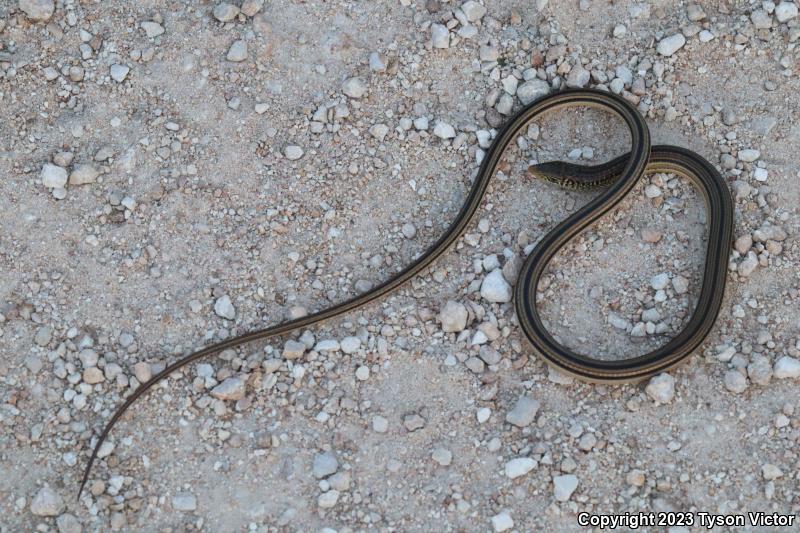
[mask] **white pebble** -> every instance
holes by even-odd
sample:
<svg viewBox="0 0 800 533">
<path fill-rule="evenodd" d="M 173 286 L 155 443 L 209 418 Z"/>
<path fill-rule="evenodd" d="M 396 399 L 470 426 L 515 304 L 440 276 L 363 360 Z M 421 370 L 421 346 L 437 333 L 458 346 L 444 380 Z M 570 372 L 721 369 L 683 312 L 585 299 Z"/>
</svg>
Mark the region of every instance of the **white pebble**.
<svg viewBox="0 0 800 533">
<path fill-rule="evenodd" d="M 659 42 L 657 46 L 657 52 L 662 55 L 668 57 L 673 55 L 677 51 L 685 45 L 686 41 L 685 37 L 682 34 L 678 33 L 667 37 L 666 37 Z"/>
<path fill-rule="evenodd" d="M 675 380 L 670 374 L 662 373 L 652 378 L 644 391 L 655 401 L 662 404 L 670 403 L 673 400 L 675 391 Z"/>
<path fill-rule="evenodd" d="M 520 458 L 515 458 L 507 462 L 505 466 L 505 474 L 508 478 L 513 479 L 523 476 L 532 470 L 537 466 L 537 462 L 533 459 L 529 457 L 518 457 Z"/>
</svg>

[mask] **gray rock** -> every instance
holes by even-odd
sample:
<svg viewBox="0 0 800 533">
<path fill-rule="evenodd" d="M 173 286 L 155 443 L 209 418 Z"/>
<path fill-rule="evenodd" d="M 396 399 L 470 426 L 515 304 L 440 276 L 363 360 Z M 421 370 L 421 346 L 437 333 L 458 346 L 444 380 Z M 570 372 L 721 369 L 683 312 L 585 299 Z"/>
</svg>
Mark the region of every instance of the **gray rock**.
<svg viewBox="0 0 800 533">
<path fill-rule="evenodd" d="M 213 10 L 213 15 L 218 21 L 223 22 L 229 22 L 235 19 L 238 15 L 240 11 L 239 7 L 229 3 L 219 3 Z"/>
<path fill-rule="evenodd" d="M 743 149 L 738 152 L 738 157 L 740 161 L 747 162 L 753 162 L 760 158 L 760 151 L 756 149 Z"/>
<path fill-rule="evenodd" d="M 121 83 L 125 80 L 130 70 L 129 66 L 122 64 L 112 64 L 109 70 L 110 75 L 115 82 Z"/>
<path fill-rule="evenodd" d="M 766 385 L 770 382 L 773 375 L 773 368 L 768 358 L 762 355 L 757 355 L 751 359 L 750 363 L 747 367 L 748 376 L 751 381 L 759 385 Z"/>
<path fill-rule="evenodd" d="M 752 236 L 755 242 L 765 242 L 769 240 L 778 241 L 782 241 L 787 238 L 787 234 L 781 226 L 773 225 L 764 225 L 754 232 Z"/>
<path fill-rule="evenodd" d="M 49 487 L 42 487 L 30 503 L 30 509 L 31 513 L 37 516 L 57 516 L 65 510 L 65 505 L 60 495 L 54 490 Z"/>
<path fill-rule="evenodd" d="M 415 431 L 424 427 L 426 423 L 425 419 L 417 413 L 412 413 L 404 416 L 403 423 L 407 431 L 411 432 Z"/>
<path fill-rule="evenodd" d="M 536 400 L 526 395 L 522 395 L 518 399 L 514 407 L 506 416 L 506 421 L 520 428 L 526 427 L 534 421 L 540 406 L 540 403 Z"/>
<path fill-rule="evenodd" d="M 288 340 L 285 344 L 282 354 L 285 359 L 289 360 L 293 360 L 298 359 L 304 355 L 306 348 L 305 344 L 301 342 L 293 340 Z"/>
<path fill-rule="evenodd" d="M 314 350 L 318 352 L 325 351 L 331 352 L 335 351 L 339 351 L 341 347 L 339 342 L 334 339 L 326 339 L 320 341 L 314 346 Z"/>
<path fill-rule="evenodd" d="M 480 292 L 481 297 L 490 302 L 499 303 L 503 303 L 511 301 L 512 295 L 512 289 L 503 276 L 501 269 L 495 269 L 485 277 L 481 285 Z"/>
<path fill-rule="evenodd" d="M 747 255 L 744 260 L 739 263 L 737 267 L 737 271 L 739 275 L 746 277 L 752 274 L 758 266 L 758 257 L 752 250 L 747 253 Z"/>
<path fill-rule="evenodd" d="M 101 174 L 92 164 L 82 164 L 76 166 L 70 174 L 69 177 L 69 185 L 82 185 L 95 183 L 97 178 Z"/>
<path fill-rule="evenodd" d="M 496 533 L 500 533 L 508 530 L 514 528 L 514 521 L 510 515 L 507 511 L 503 511 L 495 515 L 491 518 L 492 526 Z"/>
<path fill-rule="evenodd" d="M 775 362 L 773 369 L 774 376 L 779 379 L 785 379 L 789 378 L 794 379 L 800 377 L 800 360 L 794 358 L 789 356 L 783 356 Z"/>
<path fill-rule="evenodd" d="M 450 34 L 448 28 L 441 24 L 435 23 L 431 25 L 431 41 L 434 48 L 444 49 L 449 48 Z"/>
<path fill-rule="evenodd" d="M 734 249 L 741 255 L 745 255 L 749 251 L 753 244 L 753 240 L 751 234 L 745 234 L 738 237 L 735 241 L 734 245 Z"/>
<path fill-rule="evenodd" d="M 367 93 L 367 86 L 363 79 L 356 77 L 351 77 L 344 81 L 342 88 L 343 93 L 350 98 L 357 99 L 361 98 Z"/>
<path fill-rule="evenodd" d="M 162 35 L 165 31 L 164 27 L 160 24 L 156 22 L 152 21 L 143 21 L 140 26 L 145 33 L 148 38 L 153 38 Z"/>
<path fill-rule="evenodd" d="M 453 138 L 457 135 L 453 126 L 443 121 L 437 121 L 433 131 L 434 135 L 442 139 L 448 139 Z"/>
<path fill-rule="evenodd" d="M 372 420 L 372 426 L 374 431 L 378 433 L 387 433 L 389 425 L 388 419 L 379 415 L 375 415 Z"/>
<path fill-rule="evenodd" d="M 677 294 L 682 294 L 686 293 L 688 289 L 689 283 L 688 279 L 682 276 L 678 275 L 673 278 L 672 281 L 673 288 Z"/>
<path fill-rule="evenodd" d="M 63 513 L 56 520 L 56 525 L 58 529 L 59 533 L 82 533 L 83 529 L 80 523 L 75 516 L 68 513 Z"/>
<path fill-rule="evenodd" d="M 43 185 L 48 188 L 62 188 L 67 184 L 68 174 L 64 168 L 48 163 L 43 165 L 40 175 L 41 180 Z"/>
<path fill-rule="evenodd" d="M 25 14 L 29 20 L 36 22 L 47 22 L 52 16 L 55 9 L 55 4 L 54 0 L 19 0 L 18 6 Z"/>
<path fill-rule="evenodd" d="M 350 354 L 356 353 L 360 349 L 361 345 L 361 338 L 354 336 L 350 336 L 343 338 L 340 342 L 340 348 L 343 353 Z"/>
<path fill-rule="evenodd" d="M 369 57 L 369 66 L 370 70 L 377 72 L 382 72 L 386 70 L 386 60 L 382 53 L 376 52 L 372 52 Z"/>
<path fill-rule="evenodd" d="M 262 9 L 264 4 L 264 0 L 244 0 L 241 6 L 241 12 L 248 17 L 253 17 Z"/>
<path fill-rule="evenodd" d="M 338 501 L 341 492 L 332 489 L 322 494 L 318 497 L 318 507 L 325 509 L 334 507 Z"/>
<path fill-rule="evenodd" d="M 470 0 L 461 5 L 461 9 L 464 13 L 467 18 L 467 20 L 474 23 L 481 20 L 485 15 L 487 11 L 486 7 L 477 2 L 473 0 Z"/>
<path fill-rule="evenodd" d="M 578 485 L 578 478 L 574 475 L 568 474 L 566 475 L 556 476 L 553 478 L 554 488 L 554 495 L 557 501 L 564 502 L 569 500 L 572 494 L 576 489 Z"/>
<path fill-rule="evenodd" d="M 550 86 L 545 80 L 535 79 L 526 82 L 517 88 L 516 94 L 523 105 L 527 105 L 537 99 L 546 95 L 550 92 Z"/>
<path fill-rule="evenodd" d="M 666 288 L 669 283 L 669 275 L 666 273 L 661 273 L 651 278 L 650 282 L 652 288 L 656 290 L 660 290 Z"/>
<path fill-rule="evenodd" d="M 442 330 L 446 332 L 458 332 L 463 331 L 466 327 L 468 316 L 468 310 L 462 303 L 450 300 L 441 308 L 439 315 L 439 319 L 442 325 Z"/>
<path fill-rule="evenodd" d="M 246 60 L 248 56 L 248 48 L 246 40 L 236 40 L 231 46 L 227 52 L 226 59 L 231 62 L 241 62 Z"/>
<path fill-rule="evenodd" d="M 657 52 L 662 55 L 668 57 L 672 55 L 685 45 L 686 41 L 685 37 L 682 34 L 679 33 L 666 37 L 659 42 L 657 46 Z"/>
<path fill-rule="evenodd" d="M 702 20 L 706 17 L 706 14 L 701 6 L 697 4 L 690 4 L 687 8 L 687 18 L 691 21 L 696 22 Z"/>
<path fill-rule="evenodd" d="M 322 479 L 331 475 L 337 472 L 339 465 L 337 458 L 331 451 L 318 454 L 314 457 L 312 470 L 313 474 L 316 479 Z"/>
<path fill-rule="evenodd" d="M 187 492 L 179 492 L 174 495 L 171 500 L 173 509 L 178 511 L 187 512 L 191 512 L 197 510 L 197 501 L 194 494 Z"/>
<path fill-rule="evenodd" d="M 529 457 L 517 457 L 507 462 L 505 470 L 506 476 L 510 479 L 514 479 L 523 476 L 535 468 L 537 464 L 535 460 Z"/>
<path fill-rule="evenodd" d="M 212 389 L 210 394 L 215 398 L 226 401 L 237 401 L 243 399 L 245 395 L 246 385 L 245 379 L 240 376 L 234 376 L 226 379 L 221 383 Z"/>
<path fill-rule="evenodd" d="M 758 9 L 753 11 L 750 17 L 752 22 L 756 29 L 768 29 L 772 27 L 772 18 L 767 12 L 762 9 Z"/>
<path fill-rule="evenodd" d="M 445 448 L 440 447 L 435 449 L 432 453 L 432 460 L 440 465 L 444 467 L 449 466 L 452 462 L 452 452 Z"/>
<path fill-rule="evenodd" d="M 670 403 L 674 397 L 675 389 L 675 380 L 670 374 L 662 373 L 652 378 L 644 391 L 655 401 L 662 404 Z"/>
<path fill-rule="evenodd" d="M 792 2 L 783 1 L 779 3 L 775 8 L 775 16 L 779 23 L 783 23 L 788 21 L 798 16 L 798 8 L 796 4 Z"/>
<path fill-rule="evenodd" d="M 235 307 L 233 305 L 229 296 L 224 294 L 223 296 L 217 299 L 214 306 L 214 310 L 217 315 L 223 318 L 230 320 L 234 320 L 236 315 Z"/>
<path fill-rule="evenodd" d="M 577 65 L 572 68 L 568 75 L 566 82 L 568 87 L 581 88 L 586 87 L 590 79 L 590 72 L 588 71 L 580 65 Z"/>
<path fill-rule="evenodd" d="M 35 344 L 41 347 L 47 346 L 50 342 L 52 338 L 53 328 L 49 326 L 42 326 L 37 330 L 35 334 L 34 339 Z"/>
<path fill-rule="evenodd" d="M 508 478 L 513 479 L 523 476 L 532 470 L 537 466 L 537 462 L 533 459 L 529 457 L 521 457 L 512 459 L 505 464 L 505 474 Z"/>
<path fill-rule="evenodd" d="M 303 157 L 304 151 L 300 146 L 296 145 L 289 145 L 285 147 L 284 153 L 287 159 L 292 160 L 297 160 Z"/>
<path fill-rule="evenodd" d="M 746 377 L 740 372 L 736 370 L 730 370 L 725 373 L 724 378 L 724 383 L 727 390 L 736 394 L 742 393 L 746 390 L 748 385 Z"/>
</svg>

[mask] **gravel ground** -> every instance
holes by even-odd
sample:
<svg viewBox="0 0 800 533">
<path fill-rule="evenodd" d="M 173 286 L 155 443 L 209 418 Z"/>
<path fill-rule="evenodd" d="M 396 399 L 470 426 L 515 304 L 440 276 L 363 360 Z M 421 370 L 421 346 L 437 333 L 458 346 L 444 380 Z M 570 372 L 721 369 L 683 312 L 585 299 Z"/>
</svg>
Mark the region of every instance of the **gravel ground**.
<svg viewBox="0 0 800 533">
<path fill-rule="evenodd" d="M 0 0 L 0 531 L 85 531 L 580 531 L 578 513 L 689 511 L 715 513 L 800 512 L 800 417 L 795 418 L 800 376 L 800 246 L 799 16 L 795 2 L 601 2 L 390 0 L 380 2 L 276 0 L 177 1 Z M 116 426 L 79 502 L 74 496 L 98 430 L 127 394 L 169 362 L 208 343 L 327 307 L 390 277 L 440 236 L 458 210 L 497 127 L 524 102 L 564 86 L 599 87 L 623 95 L 646 116 L 655 141 L 691 147 L 719 167 L 735 195 L 735 243 L 723 308 L 711 336 L 685 366 L 645 383 L 612 387 L 579 383 L 548 369 L 531 351 L 517 325 L 509 295 L 520 261 L 546 231 L 596 193 L 572 192 L 526 177 L 527 164 L 554 159 L 601 162 L 626 151 L 625 130 L 598 110 L 572 109 L 541 118 L 510 147 L 476 221 L 450 252 L 425 274 L 383 301 L 311 330 L 229 351 L 178 372 L 147 396 Z M 704 199 L 682 177 L 648 175 L 621 207 L 556 255 L 540 287 L 546 324 L 566 345 L 601 358 L 631 357 L 664 343 L 688 320 L 698 293 L 705 243 Z"/>
</svg>

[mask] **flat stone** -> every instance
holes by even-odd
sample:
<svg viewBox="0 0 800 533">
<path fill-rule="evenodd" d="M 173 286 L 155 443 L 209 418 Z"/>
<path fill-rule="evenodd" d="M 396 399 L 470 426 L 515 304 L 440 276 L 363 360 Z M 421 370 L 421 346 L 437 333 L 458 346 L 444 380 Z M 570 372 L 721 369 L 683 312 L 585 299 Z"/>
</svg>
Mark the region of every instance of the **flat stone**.
<svg viewBox="0 0 800 533">
<path fill-rule="evenodd" d="M 109 68 L 110 75 L 115 82 L 121 83 L 125 80 L 130 70 L 129 66 L 122 64 L 114 64 Z"/>
<path fill-rule="evenodd" d="M 443 332 L 458 332 L 463 331 L 466 327 L 468 316 L 468 311 L 465 305 L 459 302 L 449 300 L 441 309 L 439 315 L 439 319 L 442 325 Z"/>
<path fill-rule="evenodd" d="M 77 518 L 73 514 L 65 513 L 58 516 L 56 520 L 56 524 L 59 533 L 82 533 L 83 529 Z"/>
<path fill-rule="evenodd" d="M 403 423 L 406 429 L 410 432 L 415 431 L 424 427 L 426 422 L 424 418 L 419 415 L 415 413 L 412 413 L 404 416 Z"/>
<path fill-rule="evenodd" d="M 357 337 L 353 336 L 348 336 L 340 341 L 340 347 L 341 351 L 347 354 L 351 354 L 356 353 L 360 349 L 361 345 L 361 339 Z"/>
<path fill-rule="evenodd" d="M 292 160 L 296 160 L 301 159 L 304 153 L 303 149 L 299 146 L 295 145 L 289 145 L 285 147 L 284 153 L 287 159 Z"/>
<path fill-rule="evenodd" d="M 524 106 L 537 99 L 546 95 L 550 92 L 550 86 L 545 80 L 535 79 L 526 82 L 517 88 L 516 95 Z"/>
<path fill-rule="evenodd" d="M 506 510 L 495 515 L 491 518 L 492 526 L 496 533 L 503 532 L 513 528 L 514 524 L 513 520 L 510 515 Z"/>
<path fill-rule="evenodd" d="M 761 154 L 759 150 L 755 149 L 743 149 L 738 152 L 738 157 L 740 161 L 747 162 L 753 162 L 759 159 Z"/>
<path fill-rule="evenodd" d="M 69 177 L 69 185 L 83 185 L 95 183 L 100 173 L 92 164 L 82 164 L 76 166 L 70 174 Z"/>
<path fill-rule="evenodd" d="M 244 0 L 241 6 L 241 12 L 248 17 L 253 17 L 263 8 L 264 4 L 264 0 Z"/>
<path fill-rule="evenodd" d="M 365 95 L 367 91 L 367 87 L 363 79 L 356 77 L 351 77 L 344 81 L 342 88 L 343 93 L 350 98 L 359 99 Z"/>
<path fill-rule="evenodd" d="M 334 339 L 327 339 L 319 341 L 314 347 L 314 350 L 318 352 L 325 351 L 339 351 L 341 347 L 339 342 Z"/>
<path fill-rule="evenodd" d="M 148 38 L 153 38 L 162 35 L 165 31 L 164 27 L 160 24 L 156 22 L 152 21 L 143 21 L 140 26 L 145 33 Z"/>
<path fill-rule="evenodd" d="M 36 332 L 34 336 L 34 340 L 35 344 L 41 347 L 47 346 L 50 342 L 52 338 L 53 328 L 49 326 L 41 326 Z"/>
<path fill-rule="evenodd" d="M 500 268 L 494 270 L 485 277 L 481 284 L 480 293 L 481 297 L 490 302 L 497 303 L 501 303 L 510 302 L 512 298 L 512 289 L 503 276 L 502 271 Z"/>
<path fill-rule="evenodd" d="M 461 5 L 461 9 L 464 13 L 467 18 L 467 20 L 474 23 L 480 21 L 484 17 L 487 12 L 487 8 L 474 0 L 470 0 Z"/>
<path fill-rule="evenodd" d="M 18 6 L 25 14 L 28 19 L 35 22 L 47 22 L 52 16 L 55 9 L 55 4 L 54 0 L 19 0 Z"/>
<path fill-rule="evenodd" d="M 31 513 L 37 516 L 58 516 L 61 512 L 65 510 L 65 505 L 60 495 L 54 490 L 48 487 L 42 487 L 30 503 L 30 509 Z"/>
<path fill-rule="evenodd" d="M 757 9 L 752 12 L 750 17 L 751 21 L 756 29 L 768 29 L 772 27 L 772 19 L 770 15 L 765 10 L 761 9 Z"/>
<path fill-rule="evenodd" d="M 318 506 L 323 509 L 330 508 L 334 507 L 338 501 L 340 494 L 340 492 L 336 490 L 330 490 L 325 492 L 318 497 Z"/>
<path fill-rule="evenodd" d="M 800 360 L 789 356 L 783 356 L 776 361 L 773 368 L 774 376 L 780 379 L 795 379 L 800 377 Z"/>
<path fill-rule="evenodd" d="M 450 36 L 448 28 L 441 24 L 435 23 L 431 25 L 431 41 L 433 48 L 444 49 L 449 48 Z"/>
<path fill-rule="evenodd" d="M 306 348 L 305 344 L 301 342 L 293 340 L 288 340 L 285 344 L 282 354 L 283 358 L 289 360 L 295 360 L 300 358 L 304 355 Z"/>
<path fill-rule="evenodd" d="M 748 385 L 746 377 L 740 372 L 736 370 L 730 370 L 725 373 L 724 378 L 724 384 L 727 390 L 736 394 L 740 394 L 746 390 Z"/>
<path fill-rule="evenodd" d="M 339 465 L 338 460 L 334 454 L 330 451 L 315 455 L 313 462 L 312 471 L 313 474 L 316 479 L 322 479 L 331 475 L 337 472 Z"/>
<path fill-rule="evenodd" d="M 233 20 L 237 17 L 240 12 L 239 7 L 229 3 L 219 3 L 212 11 L 214 18 L 221 22 L 229 22 Z"/>
<path fill-rule="evenodd" d="M 236 315 L 235 307 L 233 305 L 229 296 L 228 295 L 224 295 L 217 299 L 214 306 L 214 310 L 217 315 L 223 318 L 230 320 L 234 320 Z"/>
<path fill-rule="evenodd" d="M 672 55 L 685 45 L 686 41 L 685 37 L 682 34 L 678 33 L 667 37 L 666 37 L 659 42 L 656 49 L 659 54 L 668 57 Z"/>
<path fill-rule="evenodd" d="M 41 180 L 43 185 L 48 188 L 62 188 L 67 184 L 68 178 L 68 173 L 64 168 L 48 163 L 43 165 L 40 175 Z"/>
<path fill-rule="evenodd" d="M 792 2 L 788 2 L 784 1 L 779 3 L 775 8 L 774 12 L 775 16 L 779 23 L 784 23 L 798 16 L 798 8 L 796 4 Z"/>
<path fill-rule="evenodd" d="M 579 88 L 586 87 L 590 80 L 590 72 L 588 71 L 580 65 L 577 65 L 571 69 L 567 77 L 566 83 L 568 87 Z"/>
<path fill-rule="evenodd" d="M 442 139 L 446 139 L 455 138 L 456 134 L 455 130 L 452 125 L 442 121 L 437 121 L 433 131 L 434 135 Z"/>
<path fill-rule="evenodd" d="M 758 260 L 758 256 L 751 249 L 747 254 L 744 260 L 740 262 L 737 266 L 737 273 L 742 276 L 747 277 L 751 275 L 755 271 L 759 264 Z"/>
<path fill-rule="evenodd" d="M 231 62 L 241 62 L 246 60 L 248 56 L 248 49 L 247 42 L 243 40 L 237 40 L 232 44 L 227 53 L 226 59 Z"/>
<path fill-rule="evenodd" d="M 243 399 L 245 395 L 246 383 L 243 377 L 238 376 L 234 376 L 226 379 L 221 383 L 212 389 L 210 394 L 215 398 L 226 401 L 237 401 Z"/>
<path fill-rule="evenodd" d="M 644 391 L 655 401 L 662 404 L 670 403 L 674 397 L 675 381 L 673 377 L 665 372 L 652 378 Z"/>
<path fill-rule="evenodd" d="M 178 511 L 187 512 L 191 512 L 197 510 L 197 501 L 195 495 L 188 492 L 179 492 L 174 495 L 171 500 L 173 509 Z"/>
<path fill-rule="evenodd" d="M 449 466 L 452 462 L 452 452 L 445 448 L 440 448 L 435 449 L 432 453 L 432 460 L 440 465 L 444 467 Z"/>
<path fill-rule="evenodd" d="M 567 475 L 556 476 L 553 478 L 554 490 L 554 495 L 557 501 L 564 502 L 569 500 L 572 494 L 576 489 L 578 485 L 578 479 L 575 475 L 569 474 Z"/>
<path fill-rule="evenodd" d="M 529 457 L 521 457 L 512 459 L 505 464 L 505 474 L 508 478 L 513 479 L 523 476 L 532 470 L 537 466 L 537 462 L 533 459 Z"/>
<path fill-rule="evenodd" d="M 541 404 L 536 400 L 526 395 L 522 395 L 518 399 L 513 409 L 506 414 L 506 421 L 520 428 L 526 427 L 533 422 Z"/>
</svg>

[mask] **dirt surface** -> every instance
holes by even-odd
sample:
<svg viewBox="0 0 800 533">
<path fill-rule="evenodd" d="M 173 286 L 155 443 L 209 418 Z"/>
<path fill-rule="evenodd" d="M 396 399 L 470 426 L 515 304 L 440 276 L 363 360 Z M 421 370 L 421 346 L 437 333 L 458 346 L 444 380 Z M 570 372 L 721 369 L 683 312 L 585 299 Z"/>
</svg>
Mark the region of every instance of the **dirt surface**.
<svg viewBox="0 0 800 533">
<path fill-rule="evenodd" d="M 800 381 L 800 211 L 800 145 L 799 18 L 793 2 L 599 2 L 392 0 L 378 2 L 247 0 L 243 3 L 57 0 L 0 0 L 0 531 L 574 531 L 592 529 L 578 523 L 580 514 L 691 512 L 695 524 L 672 524 L 671 533 L 702 530 L 699 513 L 742 515 L 759 511 L 797 516 L 800 511 L 800 418 L 795 418 Z M 596 109 L 570 109 L 544 116 L 511 146 L 474 222 L 454 248 L 424 274 L 382 301 L 306 331 L 224 352 L 176 372 L 135 405 L 113 431 L 79 501 L 77 487 L 99 431 L 128 394 L 171 361 L 216 341 L 326 308 L 387 279 L 434 243 L 457 214 L 492 137 L 507 117 L 533 97 L 565 86 L 597 87 L 623 95 L 645 115 L 655 141 L 694 149 L 718 167 L 733 192 L 736 218 L 725 300 L 716 327 L 687 364 L 650 382 L 618 386 L 583 384 L 552 371 L 533 353 L 517 324 L 509 294 L 520 262 L 546 232 L 598 192 L 571 192 L 527 175 L 528 164 L 555 159 L 593 165 L 626 152 L 630 142 L 622 125 Z M 666 343 L 692 315 L 704 263 L 706 211 L 702 195 L 680 176 L 648 174 L 619 208 L 557 254 L 539 288 L 546 325 L 566 346 L 598 358 L 620 360 Z M 741 530 L 770 530 L 748 521 Z"/>
</svg>

